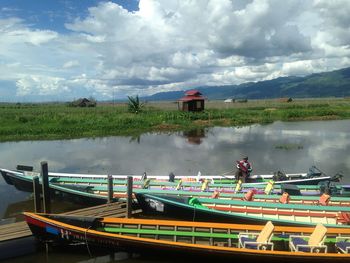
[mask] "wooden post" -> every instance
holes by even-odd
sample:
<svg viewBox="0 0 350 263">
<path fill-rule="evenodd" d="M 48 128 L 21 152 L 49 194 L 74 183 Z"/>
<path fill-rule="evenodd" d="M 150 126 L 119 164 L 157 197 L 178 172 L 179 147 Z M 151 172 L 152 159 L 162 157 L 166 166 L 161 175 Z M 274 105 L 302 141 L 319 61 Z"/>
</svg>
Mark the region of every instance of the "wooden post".
<svg viewBox="0 0 350 263">
<path fill-rule="evenodd" d="M 132 198 L 133 180 L 132 176 L 128 176 L 127 179 L 127 202 L 126 206 L 127 210 L 127 218 L 131 218 L 132 212 Z"/>
<path fill-rule="evenodd" d="M 113 201 L 113 179 L 112 175 L 108 175 L 108 197 L 107 201 L 108 203 L 112 203 Z"/>
<path fill-rule="evenodd" d="M 49 213 L 51 212 L 50 201 L 50 192 L 48 176 L 48 166 L 47 162 L 41 162 L 41 169 L 42 183 L 42 187 L 43 201 L 44 213 Z"/>
<path fill-rule="evenodd" d="M 40 187 L 39 178 L 38 176 L 34 176 L 33 179 L 33 185 L 34 203 L 34 212 L 39 213 L 41 212 L 41 202 Z"/>
</svg>

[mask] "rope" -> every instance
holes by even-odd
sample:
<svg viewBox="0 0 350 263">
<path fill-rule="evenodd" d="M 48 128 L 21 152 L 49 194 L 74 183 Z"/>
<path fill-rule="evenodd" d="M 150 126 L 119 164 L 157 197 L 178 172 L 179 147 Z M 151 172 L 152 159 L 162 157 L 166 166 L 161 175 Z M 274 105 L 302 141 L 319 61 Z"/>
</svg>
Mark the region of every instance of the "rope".
<svg viewBox="0 0 350 263">
<path fill-rule="evenodd" d="M 232 170 L 219 174 L 219 176 L 221 176 L 227 179 L 232 179 L 227 177 L 226 178 L 225 174 L 230 174 L 234 172 L 236 170 Z"/>
<path fill-rule="evenodd" d="M 93 226 L 90 226 L 86 229 L 85 234 L 85 241 L 88 252 L 90 257 L 92 258 L 92 254 L 89 248 L 87 237 L 87 231 Z"/>
<path fill-rule="evenodd" d="M 192 220 L 194 223 L 195 219 L 196 213 L 196 208 L 194 205 L 193 210 L 193 216 Z"/>
<path fill-rule="evenodd" d="M 222 176 L 226 174 L 234 172 L 236 170 L 232 170 L 225 172 L 219 175 L 223 175 Z"/>
</svg>

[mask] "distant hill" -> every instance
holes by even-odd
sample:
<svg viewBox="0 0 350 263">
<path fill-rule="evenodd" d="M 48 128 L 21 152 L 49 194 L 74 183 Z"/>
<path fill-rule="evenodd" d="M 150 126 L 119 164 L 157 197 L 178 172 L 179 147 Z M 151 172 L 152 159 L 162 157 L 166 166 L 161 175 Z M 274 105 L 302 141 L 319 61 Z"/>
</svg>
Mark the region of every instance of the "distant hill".
<svg viewBox="0 0 350 263">
<path fill-rule="evenodd" d="M 253 82 L 236 85 L 212 86 L 199 87 L 195 88 L 200 91 L 203 95 L 209 99 L 224 99 L 228 98 L 243 99 L 253 99 L 276 98 L 286 97 L 299 98 L 332 97 L 350 97 L 350 68 L 344 68 L 344 69 L 328 72 L 313 74 L 303 77 L 283 77 L 267 81 Z M 184 96 L 184 91 L 189 89 L 185 89 L 181 91 L 161 92 L 148 97 L 144 97 L 141 99 L 150 101 L 171 100 L 176 100 Z"/>
</svg>

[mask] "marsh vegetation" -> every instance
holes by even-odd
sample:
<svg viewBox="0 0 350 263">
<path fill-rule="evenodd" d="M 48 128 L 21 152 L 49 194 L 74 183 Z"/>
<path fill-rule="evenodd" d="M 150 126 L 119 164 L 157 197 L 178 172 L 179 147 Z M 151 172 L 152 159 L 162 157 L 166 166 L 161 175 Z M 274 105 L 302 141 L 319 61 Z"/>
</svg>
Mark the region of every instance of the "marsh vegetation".
<svg viewBox="0 0 350 263">
<path fill-rule="evenodd" d="M 326 120 L 350 119 L 350 99 L 315 99 L 313 100 L 294 100 L 290 103 L 277 100 L 259 100 L 242 103 L 232 103 L 228 104 L 221 101 L 206 101 L 204 112 L 185 112 L 177 110 L 177 103 L 171 102 L 145 103 L 138 114 L 129 111 L 128 103 L 118 103 L 110 104 L 98 103 L 97 107 L 73 108 L 63 103 L 37 104 L 0 104 L 0 141 L 38 140 L 64 139 L 90 137 L 97 137 L 121 135 L 136 135 L 148 132 L 167 132 L 217 126 L 227 127 L 232 126 L 242 126 L 256 123 L 265 124 L 277 121 Z"/>
</svg>

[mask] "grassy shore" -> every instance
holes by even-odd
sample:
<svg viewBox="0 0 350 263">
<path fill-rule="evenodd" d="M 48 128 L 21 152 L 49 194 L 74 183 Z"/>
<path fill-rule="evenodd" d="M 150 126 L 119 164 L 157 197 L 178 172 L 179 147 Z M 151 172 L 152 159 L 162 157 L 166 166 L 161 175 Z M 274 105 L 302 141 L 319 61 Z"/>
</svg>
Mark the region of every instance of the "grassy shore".
<svg viewBox="0 0 350 263">
<path fill-rule="evenodd" d="M 136 136 L 146 132 L 167 132 L 217 126 L 242 126 L 257 123 L 271 123 L 278 120 L 285 121 L 350 119 L 350 99 L 299 99 L 288 103 L 277 100 L 254 100 L 243 103 L 225 103 L 221 101 L 206 101 L 204 112 L 195 113 L 178 111 L 176 103 L 170 102 L 147 103 L 142 112 L 138 114 L 128 113 L 126 104 L 99 104 L 93 108 L 79 108 L 69 107 L 65 104 L 0 104 L 0 141 L 39 140 L 65 139 L 89 137 L 98 137 L 118 135 Z"/>
</svg>

